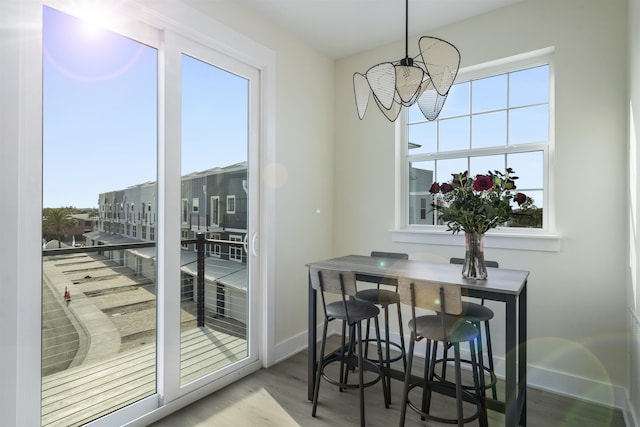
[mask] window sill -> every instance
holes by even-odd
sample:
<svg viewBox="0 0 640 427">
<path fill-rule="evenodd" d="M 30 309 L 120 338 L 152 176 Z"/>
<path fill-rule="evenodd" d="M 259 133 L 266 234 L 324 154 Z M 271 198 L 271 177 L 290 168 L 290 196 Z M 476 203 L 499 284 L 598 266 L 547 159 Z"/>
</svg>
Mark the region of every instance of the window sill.
<svg viewBox="0 0 640 427">
<path fill-rule="evenodd" d="M 493 231 L 486 234 L 485 243 L 485 247 L 492 248 L 535 251 L 554 252 L 560 252 L 561 240 L 560 236 L 553 234 L 549 234 L 518 232 Z M 430 229 L 397 229 L 391 231 L 392 241 L 398 243 L 410 243 L 440 245 L 459 246 L 464 246 L 464 238 L 463 233 L 455 235 L 444 230 Z"/>
</svg>

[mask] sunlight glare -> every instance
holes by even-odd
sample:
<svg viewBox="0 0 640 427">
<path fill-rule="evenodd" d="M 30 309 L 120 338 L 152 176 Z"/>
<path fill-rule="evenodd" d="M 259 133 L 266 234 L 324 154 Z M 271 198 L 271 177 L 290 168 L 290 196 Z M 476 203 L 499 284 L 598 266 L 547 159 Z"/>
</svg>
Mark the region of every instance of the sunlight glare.
<svg viewBox="0 0 640 427">
<path fill-rule="evenodd" d="M 115 18 L 111 10 L 104 4 L 100 2 L 85 2 L 82 7 L 77 16 L 82 20 L 84 33 L 88 36 L 94 38 L 99 37 L 105 33 L 106 29 L 111 27 L 115 22 Z"/>
</svg>

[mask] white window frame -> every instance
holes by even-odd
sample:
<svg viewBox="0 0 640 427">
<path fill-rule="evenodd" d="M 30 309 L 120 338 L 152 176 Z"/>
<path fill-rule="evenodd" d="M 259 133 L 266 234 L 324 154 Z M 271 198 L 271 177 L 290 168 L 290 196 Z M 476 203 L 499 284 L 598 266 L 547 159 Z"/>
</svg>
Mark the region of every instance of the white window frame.
<svg viewBox="0 0 640 427">
<path fill-rule="evenodd" d="M 227 196 L 227 201 L 226 212 L 229 214 L 235 214 L 236 210 L 236 196 L 234 195 L 230 195 L 232 196 Z"/>
<path fill-rule="evenodd" d="M 229 260 L 242 263 L 242 247 L 238 245 L 233 244 L 229 244 L 229 251 L 228 249 Z M 242 236 L 238 235 L 230 235 L 228 240 L 235 242 L 242 242 L 243 240 Z"/>
<path fill-rule="evenodd" d="M 215 257 L 220 258 L 221 256 L 221 247 L 220 243 L 212 242 L 213 243 L 208 243 L 207 248 L 208 246 L 208 254 Z M 219 233 L 212 233 L 209 237 L 210 239 L 215 240 L 221 240 L 221 234 Z"/>
<path fill-rule="evenodd" d="M 195 197 L 197 198 L 192 198 L 192 212 L 195 213 L 199 213 L 199 198 Z"/>
<path fill-rule="evenodd" d="M 188 249 L 190 244 L 182 243 L 182 240 L 185 240 L 190 239 L 190 231 L 187 229 L 182 229 L 181 232 L 181 240 L 180 245 L 181 243 L 181 248 L 186 249 Z"/>
<path fill-rule="evenodd" d="M 529 151 L 533 148 L 543 151 L 543 184 L 544 192 L 543 229 L 507 227 L 489 230 L 484 246 L 497 248 L 548 251 L 560 251 L 560 239 L 556 232 L 555 224 L 554 179 L 553 173 L 555 137 L 555 98 L 553 48 L 548 48 L 461 69 L 455 82 L 461 82 L 500 74 L 541 65 L 549 65 L 549 139 L 547 143 L 534 147 L 531 143 L 524 147 L 512 147 L 509 152 Z M 463 246 L 464 242 L 462 234 L 452 236 L 445 226 L 431 225 L 412 225 L 408 223 L 409 213 L 409 168 L 407 124 L 407 112 L 405 108 L 396 123 L 396 198 L 395 227 L 391 232 L 392 242 L 433 244 Z M 482 154 L 492 154 L 490 150 L 482 149 Z M 466 152 L 455 157 L 466 157 L 471 151 Z M 424 159 L 428 159 L 428 154 L 424 154 Z M 501 149 L 501 154 L 506 151 Z"/>
</svg>

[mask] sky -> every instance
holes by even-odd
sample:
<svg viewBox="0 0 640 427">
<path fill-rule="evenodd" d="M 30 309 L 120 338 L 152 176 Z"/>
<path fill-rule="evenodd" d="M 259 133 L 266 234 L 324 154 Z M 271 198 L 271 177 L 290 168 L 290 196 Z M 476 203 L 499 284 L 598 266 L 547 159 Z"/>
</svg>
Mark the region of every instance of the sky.
<svg viewBox="0 0 640 427">
<path fill-rule="evenodd" d="M 44 10 L 43 59 L 43 207 L 74 206 L 80 208 L 98 208 L 98 193 L 122 189 L 157 179 L 157 165 L 158 57 L 156 49 L 100 28 L 45 6 Z M 247 159 L 248 80 L 182 54 L 182 111 L 181 120 L 182 134 L 181 167 L 183 174 L 233 164 Z"/>
</svg>

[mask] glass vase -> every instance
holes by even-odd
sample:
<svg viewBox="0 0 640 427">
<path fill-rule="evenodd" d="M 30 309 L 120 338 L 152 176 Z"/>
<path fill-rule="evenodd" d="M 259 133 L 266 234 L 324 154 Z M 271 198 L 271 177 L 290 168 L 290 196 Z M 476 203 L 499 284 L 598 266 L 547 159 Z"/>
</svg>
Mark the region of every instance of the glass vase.
<svg viewBox="0 0 640 427">
<path fill-rule="evenodd" d="M 478 280 L 482 280 L 487 278 L 487 269 L 484 254 L 484 245 L 485 233 L 473 233 L 465 232 L 465 258 L 462 271 L 462 276 L 469 279 Z"/>
</svg>

